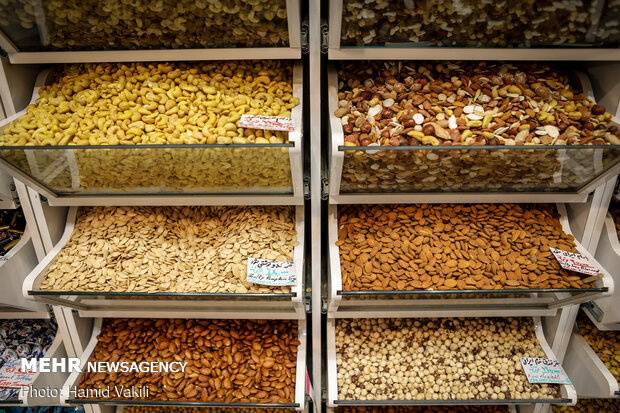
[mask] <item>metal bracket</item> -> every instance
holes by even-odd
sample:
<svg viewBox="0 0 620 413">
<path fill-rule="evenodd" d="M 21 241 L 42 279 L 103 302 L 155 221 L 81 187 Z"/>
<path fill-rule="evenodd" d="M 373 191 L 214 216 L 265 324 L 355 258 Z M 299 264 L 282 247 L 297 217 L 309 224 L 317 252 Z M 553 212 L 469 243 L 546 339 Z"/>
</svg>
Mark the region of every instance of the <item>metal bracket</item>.
<svg viewBox="0 0 620 413">
<path fill-rule="evenodd" d="M 308 54 L 309 52 L 309 24 L 306 16 L 301 25 L 300 31 L 301 35 L 301 48 L 302 54 Z"/>
<path fill-rule="evenodd" d="M 321 53 L 323 54 L 327 54 L 329 46 L 329 28 L 327 22 L 323 21 L 321 25 Z"/>
<path fill-rule="evenodd" d="M 328 306 L 327 297 L 322 297 L 321 300 L 321 313 L 323 314 L 327 314 L 328 308 Z"/>
<path fill-rule="evenodd" d="M 304 176 L 303 181 L 303 187 L 304 199 L 306 200 L 310 200 L 311 198 L 311 181 L 309 176 Z"/>
<path fill-rule="evenodd" d="M 329 197 L 329 182 L 328 178 L 324 177 L 321 180 L 321 200 L 327 200 Z"/>
<path fill-rule="evenodd" d="M 13 200 L 18 207 L 21 206 L 21 205 L 18 194 L 16 189 L 16 185 L 13 183 L 11 183 L 10 188 L 10 190 L 9 188 Z"/>
<path fill-rule="evenodd" d="M 583 305 L 588 312 L 590 312 L 598 322 L 600 322 L 602 318 L 602 311 L 598 305 L 595 302 L 591 301 L 583 304 Z"/>
</svg>

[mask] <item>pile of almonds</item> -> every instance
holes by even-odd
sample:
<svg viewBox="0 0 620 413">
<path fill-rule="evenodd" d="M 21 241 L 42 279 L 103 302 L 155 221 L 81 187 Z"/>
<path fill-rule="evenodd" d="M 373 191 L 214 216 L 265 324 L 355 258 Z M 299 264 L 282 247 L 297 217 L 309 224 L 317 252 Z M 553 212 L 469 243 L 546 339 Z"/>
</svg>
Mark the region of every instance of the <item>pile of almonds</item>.
<svg viewBox="0 0 620 413">
<path fill-rule="evenodd" d="M 581 275 L 562 269 L 548 247 L 577 252 L 574 238 L 563 231 L 555 205 L 542 204 L 484 204 L 394 205 L 383 204 L 379 205 L 348 205 L 338 207 L 338 240 L 335 244 L 339 247 L 343 291 L 463 290 L 589 288 L 591 284 L 583 283 Z"/>
<path fill-rule="evenodd" d="M 376 144 L 384 146 L 421 145 L 525 145 L 532 144 L 555 145 L 593 145 L 620 144 L 620 131 L 609 123 L 611 116 L 603 106 L 597 105 L 575 87 L 563 70 L 543 64 L 517 64 L 478 62 L 371 62 L 342 63 L 339 73 L 338 109 L 334 112 L 343 126 L 345 146 L 365 146 Z"/>
<path fill-rule="evenodd" d="M 187 362 L 184 372 L 170 373 L 107 373 L 85 372 L 77 389 L 103 389 L 121 386 L 139 388 L 148 387 L 148 401 L 172 401 L 238 403 L 292 403 L 295 399 L 295 388 L 298 339 L 297 321 L 269 320 L 198 320 L 166 319 L 105 319 L 97 344 L 90 358 L 89 362 L 161 362 Z M 114 392 L 110 390 L 110 399 L 122 400 Z"/>
<path fill-rule="evenodd" d="M 479 400 L 555 399 L 560 397 L 559 385 L 550 384 L 529 384 L 521 366 L 520 357 L 546 357 L 536 336 L 532 320 L 525 318 L 483 318 L 397 319 L 336 319 L 336 357 L 339 400 L 415 400 L 420 401 Z"/>
<path fill-rule="evenodd" d="M 293 261 L 293 252 L 298 243 L 295 227 L 295 208 L 290 206 L 195 206 L 191 207 L 93 207 L 80 209 L 72 237 L 59 253 L 47 272 L 40 288 L 45 291 L 140 292 L 154 293 L 165 292 L 192 293 L 290 293 L 290 286 L 278 287 L 247 283 L 247 261 L 250 257 L 289 262 Z"/>
</svg>

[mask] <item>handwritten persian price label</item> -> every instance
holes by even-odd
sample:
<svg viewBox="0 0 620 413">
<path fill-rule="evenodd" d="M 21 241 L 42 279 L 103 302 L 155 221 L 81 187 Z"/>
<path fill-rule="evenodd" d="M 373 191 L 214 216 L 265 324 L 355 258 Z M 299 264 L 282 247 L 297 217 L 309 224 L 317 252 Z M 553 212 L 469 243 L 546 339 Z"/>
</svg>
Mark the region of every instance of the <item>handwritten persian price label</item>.
<svg viewBox="0 0 620 413">
<path fill-rule="evenodd" d="M 521 357 L 520 360 L 526 375 L 529 383 L 542 383 L 565 384 L 572 384 L 559 362 L 555 360 L 540 358 Z"/>
<path fill-rule="evenodd" d="M 247 281 L 252 283 L 275 286 L 279 286 L 296 285 L 296 270 L 293 262 L 284 262 L 260 259 L 258 258 L 248 258 Z"/>
<path fill-rule="evenodd" d="M 581 254 L 562 250 L 550 247 L 550 250 L 563 269 L 582 273 L 593 276 L 600 273 L 599 269 L 589 260 L 589 258 Z"/>
<path fill-rule="evenodd" d="M 258 129 L 262 129 L 280 131 L 287 131 L 291 132 L 295 130 L 295 126 L 293 120 L 290 118 L 270 116 L 244 114 L 240 118 L 238 126 L 242 128 Z"/>
<path fill-rule="evenodd" d="M 0 370 L 0 387 L 4 387 L 13 388 L 17 387 L 28 386 L 32 384 L 37 374 L 29 371 L 21 371 L 21 360 L 12 360 L 7 360 Z"/>
</svg>

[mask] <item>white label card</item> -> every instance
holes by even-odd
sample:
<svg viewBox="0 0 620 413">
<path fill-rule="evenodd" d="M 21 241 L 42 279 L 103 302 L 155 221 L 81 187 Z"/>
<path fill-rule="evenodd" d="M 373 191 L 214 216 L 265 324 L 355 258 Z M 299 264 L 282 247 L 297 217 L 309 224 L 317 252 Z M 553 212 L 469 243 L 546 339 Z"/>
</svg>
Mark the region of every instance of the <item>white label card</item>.
<svg viewBox="0 0 620 413">
<path fill-rule="evenodd" d="M 555 360 L 539 358 L 521 357 L 520 360 L 526 375 L 529 383 L 542 383 L 565 384 L 572 384 L 559 362 Z"/>
<path fill-rule="evenodd" d="M 592 276 L 600 273 L 599 269 L 589 260 L 589 258 L 581 254 L 562 250 L 550 247 L 550 250 L 563 269 L 578 272 Z"/>
<path fill-rule="evenodd" d="M 11 359 L 6 361 L 2 368 L 0 368 L 0 387 L 6 387 L 13 388 L 17 387 L 28 386 L 32 384 L 37 374 L 29 371 L 25 372 L 21 371 L 21 360 L 15 360 Z"/>
<path fill-rule="evenodd" d="M 295 130 L 294 121 L 290 118 L 271 116 L 255 115 L 243 114 L 240 119 L 238 126 L 242 128 L 271 130 L 280 131 L 287 131 L 291 132 Z"/>
<path fill-rule="evenodd" d="M 284 262 L 268 260 L 248 257 L 247 281 L 252 283 L 275 286 L 291 286 L 296 284 L 296 269 L 293 262 Z"/>
</svg>

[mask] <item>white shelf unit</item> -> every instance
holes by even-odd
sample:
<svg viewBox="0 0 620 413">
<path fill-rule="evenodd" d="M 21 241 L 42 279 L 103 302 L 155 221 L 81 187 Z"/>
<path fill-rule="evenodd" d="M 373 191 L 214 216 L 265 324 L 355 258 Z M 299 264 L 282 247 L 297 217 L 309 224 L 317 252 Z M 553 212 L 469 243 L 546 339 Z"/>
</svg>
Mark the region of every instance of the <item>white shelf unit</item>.
<svg viewBox="0 0 620 413">
<path fill-rule="evenodd" d="M 297 352 L 297 358 L 295 388 L 295 398 L 294 403 L 288 404 L 257 404 L 245 406 L 241 404 L 209 403 L 193 402 L 182 402 L 130 401 L 108 400 L 104 401 L 90 400 L 88 402 L 103 405 L 123 406 L 130 405 L 159 406 L 177 406 L 181 405 L 185 406 L 204 407 L 228 407 L 232 408 L 253 407 L 269 407 L 292 408 L 303 412 L 305 408 L 306 374 L 306 365 L 305 365 L 307 346 L 307 337 L 306 324 L 305 320 L 298 320 L 298 339 L 300 342 Z M 97 337 L 100 333 L 103 319 L 97 317 L 94 321 L 91 338 L 87 345 L 79 356 L 81 369 L 85 370 L 86 363 L 94 350 L 97 343 Z M 76 400 L 72 398 L 68 390 L 77 388 L 80 382 L 83 373 L 77 372 L 71 373 L 62 387 L 63 391 L 61 398 L 61 405 L 71 405 L 80 404 L 80 400 Z"/>
<path fill-rule="evenodd" d="M 47 147 L 11 149 L 7 147 L 0 147 L 0 168 L 46 197 L 50 206 L 135 205 L 304 205 L 303 160 L 303 115 L 303 68 L 301 62 L 296 62 L 293 68 L 293 93 L 301 102 L 290 112 L 295 125 L 295 130 L 289 133 L 289 146 L 269 149 L 269 145 L 203 145 L 168 148 L 164 145 L 155 146 L 143 145 L 110 149 L 103 146 L 89 148 Z M 252 187 L 218 191 L 197 189 L 188 191 L 142 186 L 120 190 L 85 189 L 82 185 L 83 177 L 92 172 L 81 170 L 80 165 L 76 158 L 88 150 L 92 156 L 98 151 L 106 151 L 106 156 L 113 156 L 120 160 L 126 156 L 135 156 L 134 151 L 146 150 L 165 161 L 168 151 L 173 150 L 180 162 L 196 151 L 210 151 L 210 153 L 230 151 L 229 159 L 235 159 L 232 152 L 240 150 L 255 151 L 261 148 L 270 151 L 288 150 L 288 164 L 285 172 L 291 172 L 291 188 Z M 50 70 L 43 70 L 37 76 L 30 101 L 32 105 L 39 97 L 39 89 L 45 85 Z M 71 191 L 54 188 L 49 184 L 58 175 L 65 176 L 71 181 Z M 25 109 L 0 121 L 0 133 L 26 113 Z M 27 164 L 17 166 L 14 161 L 23 155 Z M 120 183 L 110 180 L 109 185 L 119 187 Z M 174 167 L 168 171 L 170 175 L 174 175 Z M 135 173 L 135 170 L 126 170 L 127 174 Z M 45 167 L 40 167 L 39 162 L 45 162 Z M 47 159 L 50 152 L 53 160 Z M 4 159 L 3 153 L 11 159 Z M 246 171 L 250 175 L 254 171 Z"/>
<path fill-rule="evenodd" d="M 293 261 L 303 276 L 297 277 L 297 284 L 291 288 L 291 294 L 208 294 L 190 293 L 186 294 L 156 293 L 135 294 L 131 293 L 94 293 L 62 292 L 42 293 L 40 286 L 46 275 L 48 268 L 53 265 L 57 256 L 71 237 L 76 223 L 78 207 L 70 207 L 68 214 L 63 235 L 53 248 L 30 273 L 23 283 L 23 296 L 29 299 L 76 309 L 81 317 L 125 317 L 204 318 L 269 319 L 305 319 L 303 263 L 304 245 L 304 206 L 297 206 L 295 216 L 298 245 L 293 249 Z"/>
<path fill-rule="evenodd" d="M 611 215 L 607 214 L 604 225 L 603 232 L 599 241 L 595 256 L 597 260 L 603 267 L 608 269 L 612 276 L 615 282 L 620 283 L 620 271 L 617 266 L 620 262 L 620 245 L 614 221 Z M 620 330 L 620 307 L 618 299 L 618 292 L 614 296 L 596 299 L 586 307 L 586 312 L 595 324 L 601 330 Z"/>
<path fill-rule="evenodd" d="M 81 206 L 102 205 L 168 206 L 183 205 L 292 205 L 296 207 L 297 230 L 301 245 L 295 248 L 294 259 L 300 272 L 304 269 L 304 241 L 303 136 L 303 66 L 300 61 L 295 61 L 293 71 L 293 94 L 300 99 L 299 105 L 291 111 L 297 129 L 289 134 L 288 158 L 290 163 L 292 190 L 285 192 L 281 191 L 237 193 L 218 192 L 206 195 L 185 194 L 159 195 L 138 194 L 126 195 L 103 193 L 69 197 L 58 196 L 32 177 L 19 173 L 14 166 L 9 165 L 12 175 L 19 175 L 28 186 L 26 190 L 40 231 L 43 254 L 38 258 L 51 260 L 60 247 L 55 249 L 61 240 L 71 220 L 67 220 L 67 214 Z M 105 304 L 94 298 L 85 306 L 54 302 L 54 311 L 59 319 L 59 324 L 67 333 L 68 346 L 67 351 L 70 356 L 83 356 L 93 330 L 92 325 L 101 317 L 231 318 L 250 318 L 297 319 L 303 338 L 298 355 L 296 409 L 301 410 L 305 407 L 306 361 L 306 338 L 304 297 L 305 289 L 302 277 L 293 288 L 294 295 L 274 305 L 258 296 L 249 304 L 242 307 L 231 299 L 228 303 L 203 301 L 196 303 L 184 301 L 180 308 L 172 305 L 172 300 L 148 300 L 148 306 L 130 297 L 122 301 L 128 306 L 118 306 L 110 300 Z M 225 60 L 301 59 L 302 49 L 300 0 L 286 0 L 290 47 L 261 48 L 92 51 L 25 52 L 7 46 L 9 55 L 4 72 L 13 88 L 0 86 L 3 100 L 19 101 L 18 96 L 27 92 L 33 102 L 38 96 L 38 88 L 45 82 L 45 73 L 39 76 L 33 89 L 23 77 L 17 79 L 16 74 L 28 71 L 33 79 L 32 68 L 44 69 L 45 64 L 54 63 Z M 85 404 L 86 413 L 111 412 L 115 409 L 111 405 Z M 22 105 L 15 104 L 15 110 L 8 112 L 12 119 L 18 118 Z M 42 303 L 29 301 L 37 306 Z M 72 165 L 60 165 L 66 168 Z"/>
<path fill-rule="evenodd" d="M 327 406 L 331 408 L 339 406 L 372 406 L 435 405 L 503 405 L 508 404 L 515 405 L 548 404 L 552 403 L 566 405 L 574 405 L 577 399 L 577 395 L 575 389 L 572 385 L 561 385 L 561 391 L 562 399 L 534 400 L 460 400 L 439 400 L 435 401 L 423 400 L 418 401 L 410 400 L 381 400 L 365 401 L 357 400 L 353 401 L 345 400 L 339 400 L 338 395 L 336 345 L 335 327 L 336 320 L 328 318 L 327 327 Z M 534 317 L 533 319 L 536 336 L 547 358 L 553 359 L 557 359 L 553 353 L 545 338 L 540 318 Z"/>
<path fill-rule="evenodd" d="M 33 52 L 20 50 L 5 33 L 0 32 L 0 47 L 6 51 L 12 64 L 72 63 L 128 62 L 145 61 L 172 61 L 263 59 L 300 59 L 302 54 L 301 21 L 300 11 L 301 5 L 301 0 L 286 0 L 287 22 L 289 47 L 226 48 L 165 49 L 110 50 L 82 51 L 47 51 Z M 47 30 L 44 21 L 37 21 L 43 30 Z"/>
<path fill-rule="evenodd" d="M 330 280 L 328 302 L 328 317 L 337 318 L 368 317 L 370 313 L 374 317 L 488 317 L 515 316 L 554 316 L 561 307 L 585 302 L 599 296 L 612 296 L 614 292 L 614 279 L 605 269 L 602 270 L 603 278 L 596 281 L 595 287 L 599 292 L 568 293 L 555 290 L 549 293 L 540 292 L 530 293 L 526 290 L 511 290 L 511 294 L 504 297 L 472 297 L 471 290 L 458 292 L 449 290 L 438 292 L 412 292 L 408 295 L 400 295 L 390 291 L 376 294 L 343 294 L 339 247 L 335 244 L 338 240 L 338 220 L 337 205 L 330 205 L 328 227 L 330 268 Z M 568 234 L 572 234 L 564 204 L 557 204 L 563 231 Z M 579 252 L 594 260 L 591 254 L 576 241 L 576 247 Z M 502 290 L 489 290 L 481 293 L 490 294 L 502 294 Z M 513 298 L 512 294 L 525 294 L 525 297 Z M 460 295 L 456 299 L 452 294 Z M 440 297 L 448 294 L 447 298 Z"/>
<path fill-rule="evenodd" d="M 576 332 L 574 332 L 571 337 L 568 349 L 563 362 L 563 367 L 571 379 L 571 381 L 575 387 L 579 398 L 609 398 L 620 397 L 620 394 L 618 382 L 583 337 Z"/>
</svg>

